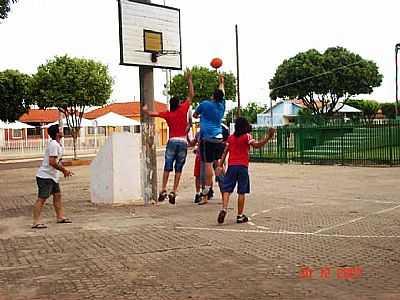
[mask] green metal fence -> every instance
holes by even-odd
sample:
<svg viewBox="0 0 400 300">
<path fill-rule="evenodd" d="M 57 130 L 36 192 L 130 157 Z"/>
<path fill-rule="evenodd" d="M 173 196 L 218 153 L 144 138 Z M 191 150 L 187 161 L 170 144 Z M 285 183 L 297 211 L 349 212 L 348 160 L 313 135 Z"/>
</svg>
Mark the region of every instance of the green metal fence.
<svg viewBox="0 0 400 300">
<path fill-rule="evenodd" d="M 377 165 L 388 165 L 393 166 L 400 165 L 400 120 L 381 120 L 369 123 L 364 122 L 350 123 L 346 123 L 342 121 L 327 121 L 322 124 L 307 124 L 292 126 L 279 127 L 273 140 L 266 146 L 260 149 L 252 149 L 250 155 L 252 161 L 269 161 L 283 163 L 288 163 L 331 164 L 354 165 L 368 166 Z M 259 139 L 264 136 L 267 128 L 257 128 L 253 130 L 253 137 Z"/>
</svg>

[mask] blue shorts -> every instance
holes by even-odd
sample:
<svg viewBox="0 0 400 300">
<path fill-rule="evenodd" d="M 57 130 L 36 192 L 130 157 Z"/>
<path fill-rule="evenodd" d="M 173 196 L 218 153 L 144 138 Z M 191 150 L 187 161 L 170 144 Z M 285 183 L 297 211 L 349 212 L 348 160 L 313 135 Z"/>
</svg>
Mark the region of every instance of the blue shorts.
<svg viewBox="0 0 400 300">
<path fill-rule="evenodd" d="M 234 166 L 229 166 L 227 171 L 224 177 L 222 187 L 222 192 L 225 192 L 232 193 L 234 190 L 237 182 L 237 193 L 240 194 L 246 194 L 250 193 L 250 183 L 248 169 L 246 166 L 240 166 L 232 165 Z"/>
<path fill-rule="evenodd" d="M 187 151 L 187 143 L 182 141 L 173 140 L 169 140 L 171 141 L 168 141 L 165 153 L 165 160 L 164 171 L 168 171 L 169 172 L 173 171 L 175 164 L 175 172 L 180 173 L 182 172 L 183 168 L 184 165 L 186 161 Z"/>
</svg>

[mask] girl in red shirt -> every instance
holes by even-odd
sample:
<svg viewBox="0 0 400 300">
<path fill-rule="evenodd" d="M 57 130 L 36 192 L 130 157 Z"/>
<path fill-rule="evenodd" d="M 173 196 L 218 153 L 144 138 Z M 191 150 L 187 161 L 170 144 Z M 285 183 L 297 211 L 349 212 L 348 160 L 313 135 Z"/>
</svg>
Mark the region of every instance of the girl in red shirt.
<svg viewBox="0 0 400 300">
<path fill-rule="evenodd" d="M 260 148 L 267 144 L 269 140 L 273 137 L 276 129 L 270 128 L 263 139 L 259 141 L 254 140 L 251 135 L 251 126 L 246 118 L 238 117 L 235 122 L 235 130 L 234 134 L 229 136 L 226 147 L 218 168 L 218 172 L 222 172 L 222 167 L 228 152 L 229 154 L 228 165 L 228 169 L 224 177 L 222 186 L 223 198 L 223 206 L 218 216 L 218 223 L 223 224 L 227 211 L 230 195 L 233 191 L 237 183 L 238 203 L 238 208 L 237 223 L 244 223 L 248 221 L 248 217 L 243 214 L 245 199 L 245 194 L 250 194 L 250 183 L 248 171 L 250 145 L 254 148 Z"/>
</svg>

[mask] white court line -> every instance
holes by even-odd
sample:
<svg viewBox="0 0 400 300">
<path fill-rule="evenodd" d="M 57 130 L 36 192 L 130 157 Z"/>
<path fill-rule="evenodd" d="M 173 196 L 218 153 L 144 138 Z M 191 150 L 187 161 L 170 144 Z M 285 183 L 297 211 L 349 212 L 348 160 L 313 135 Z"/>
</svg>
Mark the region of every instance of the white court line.
<svg viewBox="0 0 400 300">
<path fill-rule="evenodd" d="M 265 210 L 262 211 L 257 213 L 254 213 L 250 216 L 253 217 L 263 214 L 270 212 L 273 210 L 285 209 L 286 208 L 290 208 L 293 206 L 281 206 L 283 207 L 278 207 Z"/>
<path fill-rule="evenodd" d="M 353 199 L 346 199 L 347 201 L 364 202 L 374 203 L 381 204 L 393 204 L 398 202 L 392 201 L 387 201 L 373 200 L 369 200 Z"/>
<path fill-rule="evenodd" d="M 335 228 L 350 224 L 351 224 L 364 219 L 370 216 L 382 214 L 396 209 L 399 208 L 400 208 L 400 205 L 394 207 L 382 210 L 369 214 L 368 214 L 365 216 L 342 223 L 325 228 L 315 231 L 314 234 L 317 234 Z"/>
<path fill-rule="evenodd" d="M 270 230 L 270 228 L 263 226 L 257 226 L 257 228 L 263 230 L 268 230 L 266 231 Z"/>
<path fill-rule="evenodd" d="M 292 206 L 283 206 L 269 209 L 261 211 L 261 212 L 254 213 L 250 216 L 253 217 L 255 217 L 262 214 L 268 213 L 274 210 L 278 210 L 282 209 L 293 208 L 297 206 L 313 206 L 316 204 L 312 203 L 305 203 L 303 204 L 299 204 Z M 249 225 L 255 226 L 254 222 Z"/>
<path fill-rule="evenodd" d="M 220 228 L 216 228 L 198 227 L 175 227 L 176 229 L 187 230 L 209 231 L 230 232 L 251 233 L 259 233 L 263 232 L 265 233 L 267 231 L 255 230 L 250 230 L 236 229 Z"/>
<path fill-rule="evenodd" d="M 284 235 L 294 235 L 309 236 L 322 237 L 345 238 L 400 238 L 400 236 L 392 236 L 394 235 L 389 236 L 367 235 L 351 235 L 329 234 L 320 234 L 309 232 L 302 232 L 280 231 L 258 230 L 229 229 L 227 228 L 214 228 L 192 227 L 177 227 L 174 229 L 186 230 L 209 231 L 227 232 L 244 233 L 259 233 L 270 234 L 279 235 L 277 234 Z M 262 229 L 267 227 L 258 226 L 256 227 Z"/>
</svg>

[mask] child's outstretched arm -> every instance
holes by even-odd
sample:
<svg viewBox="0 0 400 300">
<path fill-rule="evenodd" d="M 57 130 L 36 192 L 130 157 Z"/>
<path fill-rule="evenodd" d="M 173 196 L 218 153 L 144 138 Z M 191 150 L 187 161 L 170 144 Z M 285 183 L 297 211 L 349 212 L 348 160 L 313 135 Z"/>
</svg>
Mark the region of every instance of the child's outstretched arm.
<svg viewBox="0 0 400 300">
<path fill-rule="evenodd" d="M 268 132 L 264 138 L 259 141 L 254 140 L 250 142 L 250 145 L 254 148 L 260 148 L 266 145 L 273 136 L 274 136 L 276 129 L 272 128 L 269 128 Z"/>
<path fill-rule="evenodd" d="M 154 117 L 159 117 L 159 113 L 154 111 L 149 111 L 147 104 L 146 106 L 145 104 L 142 108 L 143 113 L 147 115 L 147 116 Z"/>
<path fill-rule="evenodd" d="M 224 173 L 224 163 L 226 159 L 228 152 L 228 144 L 227 142 L 223 153 L 221 158 L 218 162 L 218 164 L 216 170 L 215 169 L 216 174 L 220 175 L 220 174 Z"/>
</svg>

